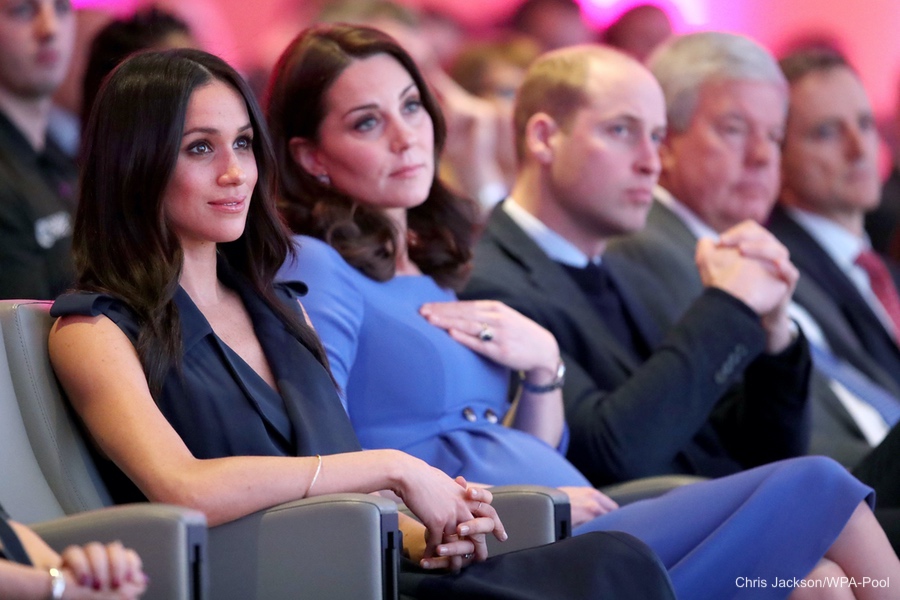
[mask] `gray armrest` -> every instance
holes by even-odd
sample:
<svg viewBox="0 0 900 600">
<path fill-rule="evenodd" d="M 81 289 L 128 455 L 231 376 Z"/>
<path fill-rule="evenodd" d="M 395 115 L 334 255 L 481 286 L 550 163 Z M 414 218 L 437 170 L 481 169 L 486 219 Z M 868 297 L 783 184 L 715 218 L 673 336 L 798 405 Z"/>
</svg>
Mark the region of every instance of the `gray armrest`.
<svg viewBox="0 0 900 600">
<path fill-rule="evenodd" d="M 640 500 L 656 497 L 679 487 L 707 480 L 703 477 L 687 475 L 663 475 L 643 478 L 603 487 L 599 489 L 621 505 L 625 505 Z"/>
<path fill-rule="evenodd" d="M 271 600 L 307 598 L 325 599 L 340 598 L 391 600 L 397 597 L 397 573 L 399 561 L 399 537 L 397 507 L 393 501 L 367 494 L 334 494 L 298 500 L 258 512 L 233 522 L 210 529 L 210 598 L 217 600 Z"/>
<path fill-rule="evenodd" d="M 206 593 L 206 554 L 207 532 L 205 517 L 200 512 L 179 507 L 157 504 L 132 504 L 96 510 L 30 525 L 52 547 L 59 551 L 72 544 L 82 544 L 92 541 L 107 543 L 117 540 L 138 551 L 151 583 L 144 598 L 148 600 L 199 600 L 210 597 Z"/>
<path fill-rule="evenodd" d="M 510 537 L 506 542 L 499 542 L 492 536 L 488 536 L 488 544 L 490 556 L 545 544 L 569 537 L 571 533 L 570 507 L 568 495 L 558 489 L 533 485 L 515 485 L 490 488 L 494 498 L 493 503 Z"/>
</svg>

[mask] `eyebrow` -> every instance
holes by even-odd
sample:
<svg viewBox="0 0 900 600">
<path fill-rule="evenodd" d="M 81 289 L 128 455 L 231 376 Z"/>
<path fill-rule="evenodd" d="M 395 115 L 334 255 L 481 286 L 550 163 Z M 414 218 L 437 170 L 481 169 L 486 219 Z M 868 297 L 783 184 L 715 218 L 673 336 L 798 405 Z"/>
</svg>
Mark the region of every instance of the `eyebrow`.
<svg viewBox="0 0 900 600">
<path fill-rule="evenodd" d="M 375 103 L 368 103 L 370 104 L 361 105 L 350 109 L 345 112 L 343 116 L 345 117 L 355 112 L 363 110 L 374 109 L 378 108 L 378 105 Z M 401 99 L 408 94 L 411 89 L 417 87 L 415 82 L 413 81 L 400 92 L 397 99 Z"/>
<path fill-rule="evenodd" d="M 184 131 L 182 138 L 192 134 L 199 133 L 210 135 L 216 134 L 220 133 L 218 129 L 214 128 L 206 127 L 197 127 Z M 237 132 L 242 133 L 248 130 L 252 130 L 252 123 L 248 123 L 243 126 L 239 128 Z"/>
</svg>

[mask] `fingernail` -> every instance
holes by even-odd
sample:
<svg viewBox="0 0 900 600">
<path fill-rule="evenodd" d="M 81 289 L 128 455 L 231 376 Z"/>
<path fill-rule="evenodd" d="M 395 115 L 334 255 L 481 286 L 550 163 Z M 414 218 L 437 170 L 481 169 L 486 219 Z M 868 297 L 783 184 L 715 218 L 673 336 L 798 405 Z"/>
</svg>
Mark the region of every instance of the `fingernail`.
<svg viewBox="0 0 900 600">
<path fill-rule="evenodd" d="M 427 560 L 422 560 L 421 562 L 421 566 L 426 569 L 432 568 L 431 567 L 431 562 Z"/>
<path fill-rule="evenodd" d="M 501 535 L 501 541 L 505 541 L 508 539 L 508 535 L 504 530 Z"/>
<path fill-rule="evenodd" d="M 470 488 L 470 494 L 472 498 L 477 498 L 479 494 L 479 490 L 476 488 Z"/>
<path fill-rule="evenodd" d="M 462 525 L 459 529 L 459 535 L 466 535 L 468 534 L 470 530 L 469 526 Z"/>
<path fill-rule="evenodd" d="M 438 547 L 438 549 L 437 550 L 439 555 L 443 555 L 447 554 L 448 550 L 446 547 Z"/>
</svg>

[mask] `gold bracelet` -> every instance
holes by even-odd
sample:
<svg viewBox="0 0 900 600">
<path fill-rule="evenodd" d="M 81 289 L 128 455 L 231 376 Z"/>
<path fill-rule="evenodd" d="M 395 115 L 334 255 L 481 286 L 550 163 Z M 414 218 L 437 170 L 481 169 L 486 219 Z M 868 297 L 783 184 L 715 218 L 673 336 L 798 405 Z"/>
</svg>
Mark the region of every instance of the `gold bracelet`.
<svg viewBox="0 0 900 600">
<path fill-rule="evenodd" d="M 321 471 L 322 467 L 323 460 L 321 454 L 316 455 L 318 461 L 316 469 L 308 487 L 303 497 L 308 497 L 309 494 L 317 480 Z"/>
</svg>

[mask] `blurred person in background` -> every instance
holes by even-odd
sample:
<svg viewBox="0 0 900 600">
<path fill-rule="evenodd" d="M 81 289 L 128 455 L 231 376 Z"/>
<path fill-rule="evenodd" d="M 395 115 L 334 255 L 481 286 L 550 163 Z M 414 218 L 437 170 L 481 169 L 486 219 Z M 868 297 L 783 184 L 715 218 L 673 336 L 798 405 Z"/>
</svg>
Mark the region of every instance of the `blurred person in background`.
<svg viewBox="0 0 900 600">
<path fill-rule="evenodd" d="M 540 48 L 533 39 L 522 36 L 506 36 L 499 39 L 475 43 L 467 46 L 456 58 L 449 71 L 454 80 L 471 94 L 492 102 L 498 113 L 498 129 L 496 145 L 496 159 L 503 175 L 503 186 L 496 189 L 494 201 L 500 201 L 513 184 L 517 166 L 514 137 L 512 128 L 515 97 L 527 69 L 540 53 Z M 489 193 L 486 204 L 493 204 Z"/>
<path fill-rule="evenodd" d="M 525 0 L 512 15 L 507 26 L 511 29 L 535 39 L 541 46 L 544 51 L 596 41 L 597 35 L 584 18 L 578 4 L 573 0 Z"/>
<path fill-rule="evenodd" d="M 112 21 L 100 30 L 92 42 L 82 85 L 82 101 L 81 122 L 86 123 L 103 79 L 123 60 L 134 52 L 150 49 L 168 49 L 184 47 L 197 48 L 198 44 L 187 23 L 173 13 L 154 7 L 147 7 L 139 10 L 129 17 Z"/>
<path fill-rule="evenodd" d="M 73 162 L 48 133 L 52 97 L 65 77 L 72 54 L 75 37 L 75 18 L 69 0 L 34 0 L 27 2 L 4 2 L 0 7 L 0 266 L 0 298 L 52 299 L 67 288 L 74 280 L 74 268 L 70 254 L 77 171 Z"/>
<path fill-rule="evenodd" d="M 607 27 L 603 34 L 603 43 L 615 47 L 629 54 L 643 63 L 657 47 L 671 36 L 673 32 L 672 23 L 664 10 L 657 6 L 650 4 L 645 4 L 631 8 L 623 13 Z"/>
</svg>

